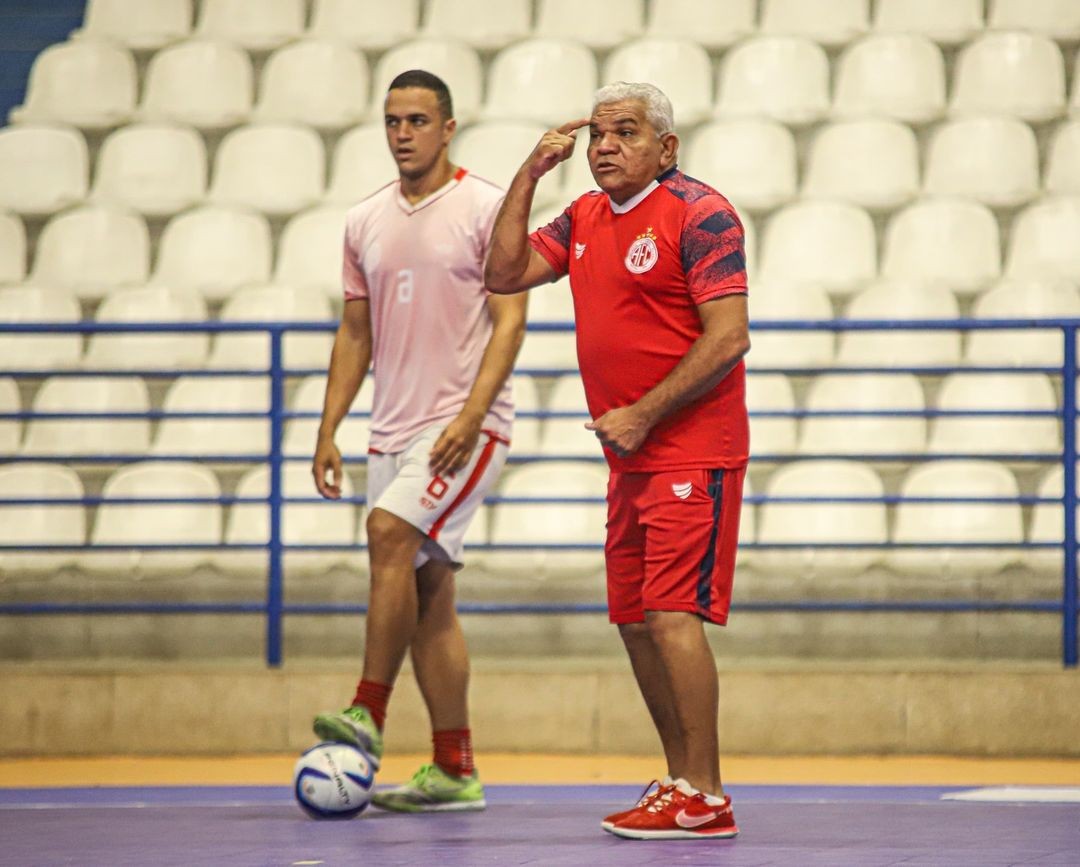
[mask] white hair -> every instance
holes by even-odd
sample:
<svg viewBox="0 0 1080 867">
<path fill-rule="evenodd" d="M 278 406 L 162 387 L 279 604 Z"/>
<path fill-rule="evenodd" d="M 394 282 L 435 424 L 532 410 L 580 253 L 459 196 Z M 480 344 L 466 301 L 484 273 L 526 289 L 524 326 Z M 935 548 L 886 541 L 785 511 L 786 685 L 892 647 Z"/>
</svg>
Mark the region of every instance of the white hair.
<svg viewBox="0 0 1080 867">
<path fill-rule="evenodd" d="M 670 100 L 661 90 L 652 84 L 644 83 L 619 81 L 604 86 L 595 92 L 594 97 L 593 112 L 602 105 L 629 100 L 638 100 L 644 104 L 646 120 L 654 127 L 658 135 L 664 135 L 674 131 L 673 110 Z"/>
</svg>

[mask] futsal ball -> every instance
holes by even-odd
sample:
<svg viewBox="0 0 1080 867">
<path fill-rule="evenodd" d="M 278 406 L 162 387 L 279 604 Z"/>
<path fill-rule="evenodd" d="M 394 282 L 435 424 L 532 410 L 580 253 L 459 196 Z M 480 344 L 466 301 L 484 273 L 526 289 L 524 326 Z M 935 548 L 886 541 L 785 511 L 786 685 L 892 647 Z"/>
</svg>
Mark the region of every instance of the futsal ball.
<svg viewBox="0 0 1080 867">
<path fill-rule="evenodd" d="M 350 818 L 362 812 L 368 805 L 374 780 L 374 771 L 370 758 L 361 748 L 347 744 L 324 742 L 304 752 L 298 760 L 294 772 L 294 794 L 301 808 L 313 818 Z"/>
</svg>

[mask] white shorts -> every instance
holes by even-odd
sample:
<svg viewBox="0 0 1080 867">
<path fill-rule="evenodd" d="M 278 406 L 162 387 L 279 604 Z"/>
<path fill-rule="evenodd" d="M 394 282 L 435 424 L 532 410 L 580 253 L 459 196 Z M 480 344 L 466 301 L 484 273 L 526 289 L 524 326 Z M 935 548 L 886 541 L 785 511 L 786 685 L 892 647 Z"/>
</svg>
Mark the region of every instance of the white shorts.
<svg viewBox="0 0 1080 867">
<path fill-rule="evenodd" d="M 439 424 L 422 431 L 402 452 L 388 454 L 370 451 L 367 468 L 367 509 L 379 508 L 389 512 L 413 525 L 428 537 L 418 553 L 415 563 L 417 569 L 432 559 L 449 561 L 457 570 L 463 563 L 463 542 L 466 531 L 479 506 L 495 485 L 507 457 L 509 444 L 506 440 L 486 431 L 482 432 L 468 464 L 456 474 L 441 477 L 433 475 L 430 466 L 430 452 L 446 425 Z"/>
</svg>

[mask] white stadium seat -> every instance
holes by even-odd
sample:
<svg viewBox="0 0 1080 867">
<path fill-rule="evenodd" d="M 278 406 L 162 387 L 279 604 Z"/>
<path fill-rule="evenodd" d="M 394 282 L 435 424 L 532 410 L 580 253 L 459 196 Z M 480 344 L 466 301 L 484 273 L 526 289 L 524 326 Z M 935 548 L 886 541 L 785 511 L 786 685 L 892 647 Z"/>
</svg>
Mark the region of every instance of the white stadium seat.
<svg viewBox="0 0 1080 867">
<path fill-rule="evenodd" d="M 829 320 L 833 318 L 832 306 L 824 289 L 814 284 L 789 281 L 763 281 L 756 282 L 748 297 L 752 321 L 767 320 Z M 789 331 L 761 331 L 754 334 L 748 364 L 752 367 L 819 367 L 831 365 L 833 359 L 835 339 L 832 331 L 805 332 Z"/>
<path fill-rule="evenodd" d="M 604 0 L 600 2 L 582 3 L 577 0 L 539 0 L 535 30 L 536 36 L 548 38 L 577 40 L 594 49 L 610 49 L 640 36 L 644 27 L 644 0 Z"/>
<path fill-rule="evenodd" d="M 0 419 L 0 456 L 11 455 L 18 453 L 22 437 L 22 421 L 17 419 Z M 22 411 L 22 404 L 17 383 L 15 379 L 5 376 L 0 376 L 0 413 L 16 413 Z"/>
<path fill-rule="evenodd" d="M 892 541 L 905 544 L 962 543 L 1021 543 L 1023 539 L 1021 507 L 1016 503 L 947 503 L 900 503 L 897 507 Z M 915 467 L 903 481 L 900 493 L 903 497 L 942 498 L 1004 498 L 1019 496 L 1017 482 L 1011 472 L 1002 465 L 986 461 L 946 461 L 928 463 Z M 895 571 L 939 578 L 967 578 L 995 573 L 1016 561 L 1019 552 L 1007 549 L 914 549 L 891 550 L 886 561 Z"/>
<path fill-rule="evenodd" d="M 1080 318 L 1080 293 L 1073 284 L 1062 281 L 1028 281 L 1006 280 L 978 298 L 972 314 L 975 319 L 1041 319 Z M 1063 362 L 1063 340 L 1059 329 L 1040 330 L 973 330 L 968 337 L 966 360 L 973 364 L 990 365 L 1061 366 Z"/>
<path fill-rule="evenodd" d="M 528 120 L 551 126 L 588 116 L 598 81 L 597 66 L 592 53 L 579 43 L 554 39 L 534 39 L 522 42 L 500 51 L 491 63 L 487 77 L 488 87 L 483 116 L 491 119 Z M 529 153 L 521 154 L 522 163 Z"/>
<path fill-rule="evenodd" d="M 619 47 L 610 55 L 604 65 L 601 80 L 605 82 L 620 81 L 646 81 L 660 88 L 672 103 L 675 126 L 680 129 L 687 128 L 708 118 L 712 110 L 712 67 L 710 59 L 704 48 L 689 39 L 662 39 L 653 37 L 630 42 Z"/>
<path fill-rule="evenodd" d="M 796 194 L 797 157 L 794 137 L 788 128 L 774 121 L 749 119 L 730 121 L 716 121 L 699 128 L 689 140 L 682 168 L 690 175 L 712 186 L 743 207 L 753 210 L 771 210 L 793 199 Z"/>
<path fill-rule="evenodd" d="M 334 149 L 328 186 L 325 197 L 326 201 L 351 206 L 398 177 L 397 167 L 388 147 L 384 125 L 380 121 L 351 129 L 339 139 Z"/>
<path fill-rule="evenodd" d="M 545 455 L 571 458 L 602 457 L 603 451 L 594 432 L 587 430 L 584 426 L 591 418 L 586 403 L 584 387 L 579 374 L 568 374 L 557 378 L 549 395 L 547 407 L 550 412 L 578 412 L 583 414 L 579 417 L 549 417 L 544 421 L 540 452 Z"/>
<path fill-rule="evenodd" d="M 1062 448 L 1058 418 L 1051 416 L 1019 417 L 993 416 L 943 416 L 934 419 L 931 424 L 928 451 L 934 453 L 1051 455 Z M 944 378 L 936 400 L 936 408 L 943 410 L 1057 411 L 1057 402 L 1049 376 L 1037 374 L 955 373 Z"/>
<path fill-rule="evenodd" d="M 491 539 L 492 544 L 599 544 L 604 540 L 607 511 L 605 503 L 539 503 L 497 503 L 492 514 Z M 570 461 L 545 461 L 514 467 L 504 474 L 498 493 L 504 497 L 606 497 L 608 474 L 602 464 Z M 485 559 L 487 571 L 530 580 L 579 578 L 599 572 L 604 567 L 603 550 L 538 550 L 493 550 Z"/>
<path fill-rule="evenodd" d="M 1073 67 L 1072 82 L 1072 88 L 1070 96 L 1068 109 L 1070 117 L 1076 117 L 1080 116 L 1080 74 L 1077 73 L 1080 68 L 1080 54 L 1079 52 Z"/>
<path fill-rule="evenodd" d="M 374 72 L 370 114 L 373 121 L 382 121 L 385 97 L 390 83 L 399 74 L 410 69 L 424 69 L 440 77 L 447 85 L 451 93 L 455 117 L 461 125 L 468 123 L 477 118 L 480 107 L 482 88 L 482 66 L 477 52 L 468 46 L 454 41 L 438 39 L 421 39 L 395 46 L 380 58 Z"/>
<path fill-rule="evenodd" d="M 0 505 L 0 545 L 82 545 L 86 543 L 86 514 L 82 505 Z M 23 463 L 0 467 L 0 498 L 82 499 L 84 495 L 83 486 L 76 472 L 67 467 L 51 464 Z M 75 562 L 75 552 L 0 551 L 0 573 L 11 575 L 37 575 L 49 577 Z"/>
<path fill-rule="evenodd" d="M 893 416 L 854 416 L 819 417 L 808 416 L 802 420 L 798 452 L 806 455 L 843 454 L 878 455 L 894 453 L 903 454 L 921 454 L 926 448 L 927 425 L 925 417 Z M 925 398 L 919 380 L 913 374 L 900 373 L 896 374 L 827 374 L 816 378 L 811 384 L 805 406 L 806 410 L 827 411 L 921 411 L 925 409 Z"/>
<path fill-rule="evenodd" d="M 579 196 L 588 191 L 597 189 L 597 185 L 591 171 L 587 154 L 587 146 L 577 146 L 573 155 L 563 163 L 563 177 L 562 198 L 555 216 Z M 584 139 L 581 145 L 585 145 Z"/>
<path fill-rule="evenodd" d="M 496 50 L 530 36 L 531 12 L 531 0 L 502 0 L 495 4 L 480 0 L 430 0 L 427 7 L 424 35 L 431 37 L 458 40 L 481 50 Z"/>
<path fill-rule="evenodd" d="M 324 130 L 337 130 L 360 122 L 368 115 L 369 72 L 366 60 L 355 50 L 337 42 L 307 40 L 283 47 L 272 54 L 262 72 L 259 98 L 254 108 L 253 117 L 260 121 L 291 122 L 308 125 Z"/>
<path fill-rule="evenodd" d="M 323 375 L 313 375 L 303 380 L 291 400 L 290 410 L 296 412 L 313 412 L 317 417 L 289 419 L 286 423 L 283 452 L 287 455 L 311 456 L 316 444 L 320 413 L 323 408 L 327 377 Z M 359 459 L 366 455 L 369 442 L 369 418 L 358 413 L 370 413 L 374 383 L 372 376 L 368 375 L 348 415 L 338 428 L 335 441 L 345 459 Z"/>
<path fill-rule="evenodd" d="M 1062 544 L 1064 537 L 1064 513 L 1062 504 L 1064 491 L 1064 466 L 1055 466 L 1049 470 L 1039 483 L 1036 494 L 1041 499 L 1058 499 L 1057 503 L 1037 504 L 1033 507 L 1031 523 L 1028 538 L 1029 542 Z M 1037 571 L 1060 576 L 1064 567 L 1063 548 L 1028 551 L 1024 553 L 1025 564 Z M 1076 524 L 1080 529 L 1080 514 Z"/>
<path fill-rule="evenodd" d="M 869 25 L 869 0 L 819 0 L 810 4 L 804 0 L 763 0 L 761 19 L 761 32 L 767 34 L 806 37 L 824 45 L 835 46 L 849 42 L 867 30 Z"/>
<path fill-rule="evenodd" d="M 761 550 L 755 552 L 755 567 L 770 572 L 781 572 L 792 578 L 848 576 L 863 572 L 881 560 L 882 549 L 839 549 L 815 547 L 823 543 L 881 544 L 887 541 L 886 508 L 884 503 L 766 503 L 758 508 L 758 544 L 806 544 L 805 548 Z M 881 497 L 884 493 L 883 483 L 873 469 L 862 463 L 840 460 L 811 460 L 793 462 L 782 467 L 770 477 L 767 488 L 767 497 Z"/>
<path fill-rule="evenodd" d="M 552 283 L 536 287 L 529 292 L 528 309 L 528 323 L 567 323 L 574 324 L 575 315 L 572 296 L 568 277 L 564 277 Z"/>
<path fill-rule="evenodd" d="M 91 545 L 216 545 L 222 541 L 222 505 L 217 503 L 167 504 L 106 504 L 99 505 L 90 538 Z M 214 473 L 199 464 L 174 462 L 164 463 L 148 461 L 119 468 L 105 483 L 102 493 L 104 499 L 181 498 L 216 498 L 221 496 L 220 486 Z M 185 550 L 176 548 L 167 550 L 88 552 L 77 557 L 80 567 L 90 572 L 113 577 L 155 577 L 192 571 L 209 562 L 214 552 L 210 550 Z"/>
<path fill-rule="evenodd" d="M 89 157 L 84 137 L 72 128 L 25 125 L 0 129 L 0 208 L 34 216 L 48 215 L 82 201 L 87 194 L 89 179 Z"/>
<path fill-rule="evenodd" d="M 806 200 L 785 207 L 773 216 L 766 229 L 762 259 L 761 278 L 769 282 L 818 284 L 832 294 L 851 294 L 877 274 L 876 239 L 872 220 L 865 210 L 844 202 Z"/>
<path fill-rule="evenodd" d="M 522 414 L 537 412 L 541 407 L 537 385 L 534 377 L 514 373 L 511 377 L 512 394 L 515 410 L 515 417 L 511 439 L 511 455 L 535 455 L 539 453 L 542 427 L 541 420 L 535 417 L 527 417 Z"/>
<path fill-rule="evenodd" d="M 154 455 L 263 455 L 269 451 L 269 419 L 248 418 L 165 418 L 160 423 L 151 451 Z M 167 413 L 226 412 L 268 412 L 270 407 L 270 385 L 268 377 L 232 377 L 180 376 L 171 385 L 164 399 L 163 410 Z"/>
<path fill-rule="evenodd" d="M 961 340 L 959 332 L 942 330 L 923 331 L 892 329 L 887 331 L 875 330 L 846 331 L 840 334 L 837 361 L 843 365 L 905 368 L 912 365 L 927 366 L 950 366 L 959 364 L 961 355 Z M 845 312 L 845 318 L 853 320 L 894 320 L 959 319 L 959 308 L 956 298 L 943 286 L 889 279 L 873 284 L 852 298 Z"/>
<path fill-rule="evenodd" d="M 1051 141 L 1044 183 L 1046 191 L 1051 194 L 1080 195 L 1080 121 L 1072 121 L 1063 125 L 1056 130 Z"/>
<path fill-rule="evenodd" d="M 0 285 L 19 282 L 25 277 L 27 254 L 25 229 L 21 220 L 14 215 L 0 212 Z"/>
<path fill-rule="evenodd" d="M 220 315 L 221 321 L 256 322 L 276 322 L 328 321 L 333 317 L 326 293 L 311 289 L 303 290 L 282 286 L 241 288 L 223 306 Z M 237 333 L 218 333 L 207 366 L 219 369 L 264 369 L 270 364 L 270 333 Z M 287 333 L 283 339 L 284 363 L 291 368 L 325 368 L 329 361 L 333 338 L 331 333 Z"/>
<path fill-rule="evenodd" d="M 885 278 L 906 281 L 921 281 L 941 289 L 967 295 L 980 291 L 1001 275 L 1001 252 L 999 227 L 993 213 L 985 206 L 969 200 L 940 198 L 918 201 L 895 214 L 890 221 L 885 233 L 883 258 L 881 270 Z"/>
<path fill-rule="evenodd" d="M 877 117 L 889 118 L 909 123 L 923 123 L 940 117 L 944 113 L 946 88 L 944 59 L 939 48 L 926 37 L 912 34 L 885 34 L 866 37 L 850 46 L 839 59 L 836 74 L 836 88 L 832 114 L 840 118 Z"/>
<path fill-rule="evenodd" d="M 490 121 L 470 126 L 456 137 L 451 146 L 452 159 L 457 164 L 504 189 L 508 188 L 520 166 L 548 129 L 540 124 L 516 121 Z M 556 200 L 559 195 L 561 166 L 557 168 L 539 181 L 534 198 L 534 206 L 543 206 Z"/>
<path fill-rule="evenodd" d="M 99 333 L 90 336 L 82 366 L 88 369 L 103 370 L 195 369 L 202 366 L 206 360 L 210 342 L 207 333 Z M 115 290 L 105 297 L 95 313 L 95 321 L 113 323 L 164 322 L 201 322 L 207 320 L 207 309 L 202 297 L 195 293 L 184 293 L 159 286 Z"/>
<path fill-rule="evenodd" d="M 144 0 L 88 0 L 83 27 L 73 33 L 72 37 L 84 37 L 108 40 L 120 43 L 135 51 L 152 51 L 161 48 L 167 44 L 185 38 L 191 31 L 193 19 L 193 0 L 155 0 L 151 3 Z"/>
<path fill-rule="evenodd" d="M 1080 246 L 1075 242 L 1080 235 L 1080 197 L 1066 197 L 1062 196 L 1045 200 L 1031 206 L 1020 213 L 1013 223 L 1006 266 L 1006 275 L 1024 278 L 1061 278 L 1080 284 Z"/>
<path fill-rule="evenodd" d="M 25 455 L 141 455 L 147 451 L 150 441 L 150 421 L 144 418 L 129 419 L 39 419 L 28 422 L 23 449 Z M 144 413 L 150 410 L 149 394 L 145 383 L 139 377 L 50 377 L 44 381 L 33 400 L 32 411 L 46 413 Z"/>
<path fill-rule="evenodd" d="M 245 121 L 250 114 L 254 92 L 254 75 L 251 61 L 246 52 L 232 44 L 205 40 L 191 40 L 163 49 L 152 57 L 146 71 L 139 118 L 149 121 L 171 121 L 211 130 L 234 126 Z"/>
<path fill-rule="evenodd" d="M 78 365 L 81 356 L 82 338 L 78 333 L 66 334 L 6 334 L 0 342 L 0 368 L 32 370 L 69 369 Z M 50 323 L 77 322 L 82 318 L 79 303 L 71 293 L 60 289 L 48 289 L 28 285 L 0 288 L 0 323 Z"/>
<path fill-rule="evenodd" d="M 157 264 L 153 276 L 153 283 L 179 289 L 199 291 L 209 300 L 221 300 L 242 286 L 264 284 L 270 280 L 272 249 L 270 227 L 265 217 L 247 211 L 213 206 L 205 206 L 173 218 L 165 228 L 159 243 Z"/>
<path fill-rule="evenodd" d="M 43 286 L 67 289 L 84 298 L 95 299 L 120 286 L 145 284 L 149 273 L 150 243 L 147 225 L 141 216 L 124 210 L 102 206 L 85 206 L 54 217 L 43 229 L 38 241 L 30 282 Z"/>
<path fill-rule="evenodd" d="M 654 0 L 649 5 L 650 9 L 646 26 L 646 35 L 654 37 L 692 40 L 710 49 L 725 47 L 753 33 L 755 29 L 756 0 L 716 0 L 704 7 L 699 0 Z"/>
<path fill-rule="evenodd" d="M 281 515 L 281 539 L 284 544 L 316 544 L 354 546 L 357 508 L 354 504 L 327 501 L 319 503 L 284 503 Z M 224 540 L 228 544 L 261 544 L 269 542 L 269 508 L 268 504 L 238 503 L 232 506 L 227 517 Z M 284 557 L 284 568 L 286 576 L 323 574 L 336 566 L 360 558 L 356 550 L 343 549 L 334 551 L 286 551 Z M 212 562 L 221 571 L 266 575 L 268 557 L 267 551 L 220 551 L 213 555 Z M 286 463 L 282 472 L 282 492 L 285 497 L 318 497 L 309 466 L 297 463 Z M 249 471 L 239 480 L 235 496 L 249 498 L 270 496 L 270 468 L 262 466 Z M 342 479 L 342 495 L 348 497 L 355 496 L 351 480 L 346 473 Z"/>
<path fill-rule="evenodd" d="M 958 58 L 949 112 L 956 117 L 975 116 L 989 113 L 1009 115 L 1032 122 L 1041 122 L 1062 114 L 1065 106 L 1065 69 L 1060 49 L 1047 37 L 1021 32 L 989 33 L 967 45 L 961 52 Z"/>
<path fill-rule="evenodd" d="M 531 331 L 526 334 L 524 342 L 516 360 L 514 369 L 518 371 L 529 370 L 576 371 L 578 366 L 575 336 L 573 332 L 543 332 Z"/>
<path fill-rule="evenodd" d="M 1014 207 L 1030 200 L 1039 192 L 1039 177 L 1037 143 L 1031 128 L 1015 117 L 979 117 L 946 123 L 935 130 L 930 139 L 923 187 L 928 194 L 971 198 L 993 207 Z"/>
<path fill-rule="evenodd" d="M 722 118 L 739 117 L 768 117 L 789 125 L 812 123 L 825 115 L 829 106 L 829 62 L 823 49 L 812 41 L 795 37 L 757 37 L 739 44 L 726 53 L 720 67 L 717 90 L 718 95 L 717 116 Z"/>
<path fill-rule="evenodd" d="M 12 110 L 10 116 L 13 123 L 64 123 L 88 129 L 101 129 L 117 126 L 131 118 L 135 107 L 137 88 L 136 65 L 129 51 L 113 43 L 97 40 L 77 40 L 49 46 L 36 57 L 30 72 L 25 104 Z"/>
<path fill-rule="evenodd" d="M 98 157 L 94 183 L 91 196 L 95 201 L 129 207 L 145 215 L 156 217 L 170 216 L 200 203 L 206 194 L 208 172 L 206 147 L 202 137 L 192 128 L 159 124 L 133 124 L 113 132 L 104 142 Z"/>
<path fill-rule="evenodd" d="M 794 416 L 776 417 L 755 417 L 754 413 L 767 411 L 772 412 L 795 410 L 795 398 L 790 380 L 784 374 L 754 374 L 746 377 L 746 401 L 750 416 L 750 430 L 755 458 L 759 460 L 761 455 L 780 455 L 794 453 L 797 437 L 797 423 Z M 754 338 L 756 354 L 756 344 L 760 337 L 756 333 Z"/>
<path fill-rule="evenodd" d="M 805 196 L 835 199 L 878 210 L 891 210 L 909 201 L 918 193 L 919 185 L 918 146 L 915 135 L 908 126 L 889 120 L 853 120 L 839 122 L 820 128 L 811 143 L 802 191 Z"/>
<path fill-rule="evenodd" d="M 314 0 L 309 35 L 317 38 L 339 40 L 351 45 L 370 50 L 384 50 L 411 39 L 418 31 L 419 0 L 396 0 L 392 4 L 382 0 Z"/>
<path fill-rule="evenodd" d="M 325 205 L 298 214 L 285 225 L 278 246 L 278 256 L 274 272 L 274 283 L 301 289 L 318 289 L 333 299 L 341 296 L 342 254 L 346 209 L 339 205 Z"/>
<path fill-rule="evenodd" d="M 305 15 L 305 0 L 201 0 L 201 10 L 195 30 L 203 37 L 230 41 L 252 51 L 268 50 L 299 37 L 303 31 Z"/>
<path fill-rule="evenodd" d="M 210 201 L 227 206 L 250 207 L 273 216 L 285 216 L 317 203 L 322 197 L 325 186 L 325 155 L 322 141 L 315 131 L 305 126 L 286 124 L 262 124 L 242 127 L 228 133 L 221 143 L 215 157 L 213 179 L 209 194 Z"/>
<path fill-rule="evenodd" d="M 1080 6 L 1071 0 L 992 0 L 988 13 L 988 27 L 998 30 L 1024 30 L 1039 33 L 1061 41 L 1075 41 L 1080 38 Z"/>
<path fill-rule="evenodd" d="M 926 36 L 941 44 L 950 45 L 965 42 L 983 28 L 983 0 L 897 0 L 878 0 L 875 4 L 874 29 L 886 33 L 912 33 Z"/>
</svg>

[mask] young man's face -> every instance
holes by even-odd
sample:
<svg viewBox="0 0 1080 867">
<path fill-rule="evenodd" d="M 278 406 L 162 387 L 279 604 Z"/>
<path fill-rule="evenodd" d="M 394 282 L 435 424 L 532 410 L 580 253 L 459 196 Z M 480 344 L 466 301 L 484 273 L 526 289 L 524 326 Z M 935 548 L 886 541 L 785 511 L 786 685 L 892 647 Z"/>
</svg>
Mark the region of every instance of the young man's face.
<svg viewBox="0 0 1080 867">
<path fill-rule="evenodd" d="M 598 106 L 591 117 L 588 157 L 593 176 L 598 186 L 620 204 L 642 190 L 661 173 L 674 165 L 678 142 L 674 134 L 669 133 L 661 137 L 647 119 L 643 103 L 636 99 L 629 99 Z"/>
<path fill-rule="evenodd" d="M 388 145 L 402 177 L 413 179 L 421 177 L 430 171 L 453 136 L 457 121 L 442 117 L 435 92 L 416 86 L 389 90 L 385 104 L 385 126 Z"/>
</svg>

